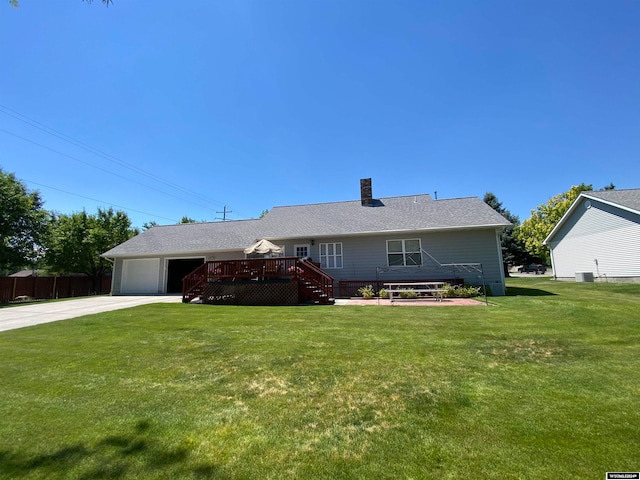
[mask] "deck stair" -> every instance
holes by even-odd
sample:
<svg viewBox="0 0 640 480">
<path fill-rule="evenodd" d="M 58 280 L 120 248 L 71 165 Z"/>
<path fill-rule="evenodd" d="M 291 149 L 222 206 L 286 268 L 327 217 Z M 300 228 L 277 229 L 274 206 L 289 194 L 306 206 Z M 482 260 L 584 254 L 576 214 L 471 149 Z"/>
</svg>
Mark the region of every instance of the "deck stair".
<svg viewBox="0 0 640 480">
<path fill-rule="evenodd" d="M 299 295 L 301 298 L 305 298 L 319 304 L 334 304 L 335 300 L 333 292 L 334 286 L 334 279 L 326 274 L 319 266 L 308 260 L 301 259 L 297 265 L 298 273 Z"/>
<path fill-rule="evenodd" d="M 207 282 L 207 273 L 208 267 L 207 262 L 200 266 L 195 270 L 187 275 L 183 279 L 183 303 L 188 303 L 201 297 Z"/>
</svg>

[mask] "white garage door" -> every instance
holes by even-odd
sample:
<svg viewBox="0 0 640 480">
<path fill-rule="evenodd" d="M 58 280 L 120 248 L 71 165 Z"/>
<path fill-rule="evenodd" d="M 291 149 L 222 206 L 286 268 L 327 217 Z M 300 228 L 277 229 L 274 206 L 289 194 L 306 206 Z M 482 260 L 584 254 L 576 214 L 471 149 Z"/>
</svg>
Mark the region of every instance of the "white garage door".
<svg viewBox="0 0 640 480">
<path fill-rule="evenodd" d="M 123 272 L 121 290 L 121 294 L 158 294 L 159 272 L 160 259 L 132 259 L 123 261 Z"/>
</svg>

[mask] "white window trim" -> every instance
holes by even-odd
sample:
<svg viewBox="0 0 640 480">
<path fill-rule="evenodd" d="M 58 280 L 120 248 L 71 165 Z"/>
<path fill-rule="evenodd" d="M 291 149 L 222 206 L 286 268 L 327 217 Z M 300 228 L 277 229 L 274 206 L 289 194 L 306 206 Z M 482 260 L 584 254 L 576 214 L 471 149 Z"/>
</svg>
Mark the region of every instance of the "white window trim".
<svg viewBox="0 0 640 480">
<path fill-rule="evenodd" d="M 422 266 L 423 262 L 422 255 L 421 238 L 407 238 L 405 239 L 391 239 L 386 241 L 387 259 L 387 266 L 400 267 L 413 267 Z M 407 257 L 407 253 L 418 253 L 420 256 L 420 264 L 416 265 L 407 265 L 406 262 Z M 419 250 L 416 252 L 407 252 L 405 248 L 405 241 L 418 241 L 419 246 Z M 403 265 L 391 265 L 389 261 L 389 254 L 399 255 L 397 254 L 402 254 L 403 258 Z M 402 242 L 402 252 L 389 252 L 389 242 Z"/>
<path fill-rule="evenodd" d="M 322 266 L 322 261 L 323 257 L 322 252 L 322 247 L 323 245 L 327 246 L 326 250 L 328 253 L 328 245 L 334 245 L 334 255 L 324 255 L 325 258 L 334 257 L 334 265 L 336 265 L 335 259 L 339 257 L 341 266 L 339 267 L 333 266 L 335 267 L 322 267 L 320 268 L 331 270 L 340 269 L 344 268 L 344 259 L 343 254 L 344 256 L 343 246 L 342 242 L 328 242 L 324 243 L 320 243 L 318 249 L 320 259 L 320 263 Z M 335 245 L 340 245 L 340 253 L 341 254 L 337 255 Z"/>
<path fill-rule="evenodd" d="M 307 255 L 306 256 L 310 257 L 311 255 L 311 245 L 309 244 L 294 244 L 293 249 L 293 256 L 297 256 L 297 248 L 300 247 L 306 247 L 307 251 Z"/>
</svg>

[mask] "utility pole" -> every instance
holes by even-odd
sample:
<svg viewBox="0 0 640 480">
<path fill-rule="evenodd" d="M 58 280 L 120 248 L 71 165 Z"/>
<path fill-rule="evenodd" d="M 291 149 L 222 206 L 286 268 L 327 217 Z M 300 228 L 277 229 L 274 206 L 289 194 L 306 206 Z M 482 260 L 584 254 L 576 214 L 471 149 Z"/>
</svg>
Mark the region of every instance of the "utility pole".
<svg viewBox="0 0 640 480">
<path fill-rule="evenodd" d="M 222 213 L 223 215 L 223 217 L 222 218 L 218 217 L 215 218 L 217 219 L 222 219 L 222 221 L 226 221 L 227 212 L 228 213 L 232 213 L 232 211 L 231 210 L 227 210 L 227 206 L 225 205 L 222 212 L 216 211 L 216 213 Z"/>
</svg>

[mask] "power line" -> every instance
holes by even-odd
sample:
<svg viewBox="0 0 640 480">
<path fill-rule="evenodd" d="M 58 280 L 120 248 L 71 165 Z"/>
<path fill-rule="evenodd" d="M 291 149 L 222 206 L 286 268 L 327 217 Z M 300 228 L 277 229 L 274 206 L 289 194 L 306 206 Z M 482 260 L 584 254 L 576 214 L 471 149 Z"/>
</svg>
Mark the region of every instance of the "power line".
<svg viewBox="0 0 640 480">
<path fill-rule="evenodd" d="M 29 180 L 24 178 L 20 178 L 21 181 L 58 191 L 66 194 L 82 198 L 120 208 L 142 214 L 171 221 L 174 223 L 178 223 L 178 220 L 153 214 L 128 207 L 97 199 L 74 193 L 55 187 L 54 187 L 37 182 Z"/>
<path fill-rule="evenodd" d="M 120 159 L 114 156 L 103 152 L 96 148 L 84 143 L 28 117 L 4 105 L 0 105 L 0 112 L 17 120 L 27 124 L 57 138 L 72 144 L 93 154 L 99 156 L 130 170 L 159 182 L 176 189 L 191 195 L 196 196 L 205 201 L 216 204 L 223 205 L 223 203 L 212 200 L 199 194 L 144 170 Z M 11 114 L 4 110 L 12 112 Z"/>
<path fill-rule="evenodd" d="M 48 134 L 85 150 L 93 154 L 141 175 L 187 194 L 198 198 L 209 203 L 223 205 L 223 203 L 213 200 L 198 193 L 155 175 L 120 159 L 114 156 L 103 152 L 98 149 L 54 129 L 42 123 L 30 118 L 11 108 L 0 104 L 0 112 L 8 116 L 40 130 Z M 14 134 L 11 134 L 42 147 L 54 151 L 54 150 Z M 152 188 L 123 176 L 101 169 L 115 175 L 145 186 Z M 153 189 L 162 193 L 173 196 L 184 201 L 189 201 L 158 189 Z M 88 162 L 82 162 L 95 168 L 99 168 Z M 195 202 L 189 202 L 197 205 Z"/>
<path fill-rule="evenodd" d="M 178 199 L 185 202 L 193 204 L 206 209 L 213 210 L 208 206 L 203 205 L 156 188 L 135 180 L 95 165 L 57 150 L 24 137 L 4 129 L 0 128 L 0 131 L 42 148 L 56 154 L 75 161 L 90 167 L 117 177 L 148 188 L 155 191 Z"/>
</svg>

